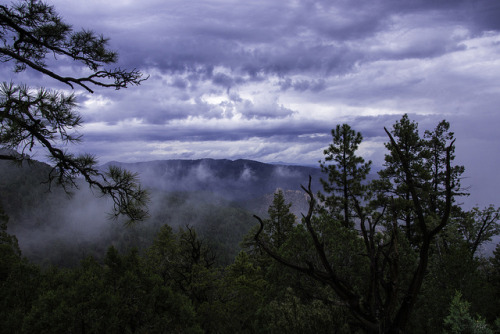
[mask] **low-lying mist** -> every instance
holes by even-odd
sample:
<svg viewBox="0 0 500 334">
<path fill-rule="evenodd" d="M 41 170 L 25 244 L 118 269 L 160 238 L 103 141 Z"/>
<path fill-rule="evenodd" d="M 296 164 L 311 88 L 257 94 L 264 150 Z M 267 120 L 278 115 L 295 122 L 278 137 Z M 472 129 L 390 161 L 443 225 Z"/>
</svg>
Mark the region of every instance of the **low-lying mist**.
<svg viewBox="0 0 500 334">
<path fill-rule="evenodd" d="M 198 191 L 209 191 L 229 201 L 238 202 L 244 205 L 264 195 L 274 193 L 276 189 L 291 190 L 301 190 L 300 185 L 307 185 L 309 175 L 313 176 L 313 189 L 320 190 L 320 180 L 321 172 L 319 168 L 296 166 L 274 165 L 248 160 L 224 160 L 202 159 L 200 160 L 169 160 L 133 163 L 120 163 L 112 162 L 111 164 L 123 167 L 140 175 L 141 183 L 148 188 L 166 192 L 181 191 L 193 192 Z"/>
<path fill-rule="evenodd" d="M 198 234 L 215 249 L 222 261 L 229 262 L 239 249 L 238 244 L 256 222 L 252 214 L 264 216 L 277 188 L 284 189 L 287 201 L 295 203 L 293 209 L 298 216 L 308 207 L 304 193 L 300 190 L 300 185 L 307 182 L 308 172 L 316 170 L 284 166 L 275 166 L 249 161 L 210 160 L 186 161 L 179 160 L 120 165 L 138 174 L 144 187 L 150 191 L 151 201 L 149 207 L 150 219 L 127 228 L 122 220 L 110 220 L 111 200 L 94 193 L 84 183 L 69 196 L 59 187 L 44 183 L 51 168 L 43 163 L 25 164 L 19 167 L 7 162 L 0 162 L 0 170 L 5 176 L 0 183 L 1 192 L 0 203 L 9 217 L 9 233 L 17 235 L 23 254 L 37 263 L 73 266 L 87 256 L 102 257 L 109 246 L 113 245 L 119 249 L 134 247 L 143 249 L 149 246 L 161 226 L 167 224 L 176 230 L 187 226 L 194 227 Z"/>
</svg>

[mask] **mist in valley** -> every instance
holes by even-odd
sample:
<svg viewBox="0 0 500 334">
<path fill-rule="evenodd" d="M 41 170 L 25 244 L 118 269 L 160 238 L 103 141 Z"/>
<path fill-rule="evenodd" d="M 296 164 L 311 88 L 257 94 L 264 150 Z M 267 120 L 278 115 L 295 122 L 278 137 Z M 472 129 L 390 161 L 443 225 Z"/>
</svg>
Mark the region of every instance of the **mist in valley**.
<svg viewBox="0 0 500 334">
<path fill-rule="evenodd" d="M 9 217 L 8 232 L 17 236 L 23 254 L 35 263 L 73 266 L 87 256 L 102 257 L 111 245 L 123 251 L 132 247 L 143 249 L 148 248 L 161 226 L 168 223 L 175 231 L 193 226 L 200 237 L 212 246 L 222 261 L 229 263 L 239 251 L 239 243 L 256 222 L 253 213 L 266 218 L 268 208 L 277 189 L 283 189 L 287 202 L 293 202 L 291 210 L 298 216 L 307 209 L 307 198 L 299 186 L 307 183 L 308 175 L 315 173 L 316 187 L 319 186 L 319 169 L 304 167 L 272 165 L 246 160 L 207 160 L 179 160 L 146 162 L 131 164 L 110 163 L 137 173 L 143 186 L 149 191 L 151 200 L 148 207 L 150 216 L 146 221 L 128 226 L 123 218 L 114 219 L 110 217 L 112 206 L 111 200 L 90 189 L 83 181 L 78 189 L 73 188 L 70 195 L 57 185 L 46 183 L 51 167 L 42 163 L 17 165 L 7 162 L 0 162 L 0 171 L 7 177 L 2 178 L 0 203 Z"/>
</svg>

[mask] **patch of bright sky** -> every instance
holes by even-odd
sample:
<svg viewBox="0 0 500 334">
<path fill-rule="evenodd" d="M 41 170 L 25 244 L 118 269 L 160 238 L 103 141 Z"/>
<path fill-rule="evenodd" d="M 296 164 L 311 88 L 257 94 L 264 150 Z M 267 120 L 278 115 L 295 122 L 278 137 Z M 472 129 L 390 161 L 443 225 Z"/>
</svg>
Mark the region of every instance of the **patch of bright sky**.
<svg viewBox="0 0 500 334">
<path fill-rule="evenodd" d="M 469 75 L 493 78 L 498 78 L 497 71 L 492 71 L 491 66 L 500 67 L 500 61 L 499 57 L 500 51 L 500 33 L 489 33 L 479 37 L 465 41 L 464 45 L 468 48 L 464 51 L 447 55 L 447 60 L 452 62 L 451 64 L 456 72 L 460 72 L 465 75 Z"/>
<path fill-rule="evenodd" d="M 386 138 L 378 137 L 376 138 L 371 138 L 370 140 L 366 140 L 361 143 L 358 150 L 357 155 L 364 158 L 366 162 L 367 161 L 371 160 L 374 166 L 383 166 L 385 153 L 384 151 L 385 149 L 384 143 L 388 140 Z M 382 151 L 384 154 L 381 154 Z"/>
<path fill-rule="evenodd" d="M 197 142 L 193 144 L 192 142 L 176 141 L 148 143 L 144 143 L 147 152 L 155 159 L 199 159 L 207 157 L 225 159 L 251 159 L 259 156 L 259 161 L 266 162 L 288 162 L 309 164 L 319 160 L 322 156 L 322 151 L 326 145 L 319 145 L 316 143 L 308 143 L 290 146 L 288 142 L 273 142 L 273 146 L 271 150 L 268 141 L 264 138 L 253 137 L 246 140 L 240 140 L 231 142 L 218 140 Z M 242 154 L 241 147 L 245 148 L 244 154 Z"/>
<path fill-rule="evenodd" d="M 90 114 L 99 112 L 101 108 L 109 106 L 113 104 L 113 100 L 110 99 L 102 95 L 98 94 L 85 94 L 84 98 L 86 98 L 86 99 L 81 105 L 81 107 L 85 109 L 85 113 L 90 113 Z"/>
<path fill-rule="evenodd" d="M 224 102 L 229 102 L 229 100 L 227 94 L 212 94 L 208 93 L 210 94 L 203 94 L 201 97 L 202 100 L 210 104 L 217 105 L 219 105 L 223 103 Z"/>
<path fill-rule="evenodd" d="M 241 153 L 239 147 L 244 147 L 251 154 L 266 148 L 268 145 L 265 141 L 265 139 L 255 138 L 249 138 L 251 139 L 228 142 L 216 140 L 208 141 L 196 142 L 196 149 L 194 149 L 192 142 L 179 141 L 159 142 L 147 143 L 146 146 L 151 150 L 151 154 L 160 156 L 165 155 L 179 158 L 183 156 L 188 156 L 194 158 L 202 158 L 208 156 L 216 158 L 224 158 L 237 156 Z"/>
</svg>

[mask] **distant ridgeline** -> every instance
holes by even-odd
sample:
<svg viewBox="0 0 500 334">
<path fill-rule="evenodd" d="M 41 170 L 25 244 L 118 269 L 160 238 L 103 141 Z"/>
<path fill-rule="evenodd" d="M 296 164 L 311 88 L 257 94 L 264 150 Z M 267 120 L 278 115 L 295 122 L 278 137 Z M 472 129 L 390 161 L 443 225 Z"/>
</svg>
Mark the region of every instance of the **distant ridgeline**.
<svg viewBox="0 0 500 334">
<path fill-rule="evenodd" d="M 279 188 L 286 192 L 301 191 L 301 185 L 307 186 L 309 174 L 312 178 L 312 189 L 316 191 L 321 190 L 320 178 L 322 174 L 319 168 L 289 165 L 268 164 L 250 160 L 201 159 L 199 160 L 165 160 L 145 162 L 127 163 L 111 162 L 105 165 L 116 165 L 139 174 L 143 185 L 148 188 L 170 192 L 179 191 L 205 191 L 212 192 L 228 200 L 243 203 L 274 193 Z"/>
</svg>

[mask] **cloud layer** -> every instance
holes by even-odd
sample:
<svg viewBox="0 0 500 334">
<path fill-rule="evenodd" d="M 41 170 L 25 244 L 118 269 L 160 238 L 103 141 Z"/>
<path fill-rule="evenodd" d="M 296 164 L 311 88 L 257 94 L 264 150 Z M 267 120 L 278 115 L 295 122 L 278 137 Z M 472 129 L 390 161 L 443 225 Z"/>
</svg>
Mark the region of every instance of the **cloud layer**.
<svg viewBox="0 0 500 334">
<path fill-rule="evenodd" d="M 443 119 L 449 120 L 456 135 L 459 162 L 467 166 L 470 185 L 487 183 L 492 187 L 488 194 L 494 195 L 493 187 L 500 187 L 499 179 L 486 181 L 484 175 L 492 175 L 500 162 L 497 152 L 500 148 L 499 127 L 500 83 L 497 77 L 500 72 L 500 4 L 494 0 L 427 0 L 321 1 L 305 0 L 275 1 L 169 0 L 119 1 L 104 4 L 98 0 L 79 1 L 49 0 L 65 20 L 77 29 L 90 28 L 110 38 L 110 45 L 120 53 L 119 66 L 137 68 L 151 77 L 141 86 L 119 91 L 98 90 L 92 95 L 79 91 L 80 110 L 86 122 L 82 131 L 85 143 L 72 149 L 94 153 L 104 161 L 115 160 L 127 162 L 160 159 L 204 158 L 253 159 L 266 162 L 283 161 L 292 163 L 315 164 L 322 156 L 322 149 L 328 145 L 330 129 L 339 123 L 347 122 L 366 137 L 361 153 L 381 165 L 383 158 L 384 126 L 390 126 L 406 112 L 425 129 L 431 128 Z M 26 73 L 15 77 L 4 64 L 0 70 L 3 76 L 45 85 L 58 85 L 45 78 Z"/>
</svg>

